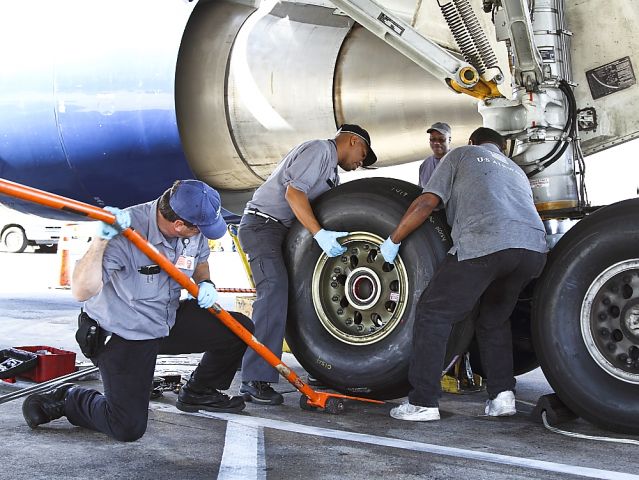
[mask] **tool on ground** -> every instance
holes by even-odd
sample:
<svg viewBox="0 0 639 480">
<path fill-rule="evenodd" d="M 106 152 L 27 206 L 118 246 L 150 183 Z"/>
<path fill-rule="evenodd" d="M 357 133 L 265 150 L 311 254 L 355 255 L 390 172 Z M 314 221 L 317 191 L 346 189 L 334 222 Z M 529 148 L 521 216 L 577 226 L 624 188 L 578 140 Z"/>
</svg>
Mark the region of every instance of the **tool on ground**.
<svg viewBox="0 0 639 480">
<path fill-rule="evenodd" d="M 344 400 L 353 400 L 381 404 L 385 402 L 364 398 L 324 392 L 317 392 L 301 380 L 297 374 L 288 367 L 274 354 L 219 305 L 215 304 L 208 310 L 212 313 L 228 328 L 272 366 L 298 390 L 303 394 L 300 400 L 300 406 L 304 409 L 322 408 L 326 412 L 336 414 L 341 413 L 345 407 Z M 53 208 L 112 224 L 116 222 L 115 216 L 106 210 L 81 202 L 6 180 L 0 178 L 0 193 Z M 196 299 L 200 288 L 193 282 L 144 238 L 132 229 L 128 228 L 121 233 L 151 260 L 160 267 Z"/>
<path fill-rule="evenodd" d="M 0 350 L 0 379 L 7 379 L 27 371 L 34 369 L 36 366 L 38 358 L 37 355 L 31 352 L 13 348 Z"/>
<path fill-rule="evenodd" d="M 72 373 L 29 387 L 25 388 L 0 396 L 0 404 L 8 402 L 28 395 L 34 393 L 41 393 L 46 391 L 57 385 L 68 381 L 77 379 L 94 373 L 99 371 L 98 367 L 92 367 L 90 368 L 82 369 Z"/>
</svg>

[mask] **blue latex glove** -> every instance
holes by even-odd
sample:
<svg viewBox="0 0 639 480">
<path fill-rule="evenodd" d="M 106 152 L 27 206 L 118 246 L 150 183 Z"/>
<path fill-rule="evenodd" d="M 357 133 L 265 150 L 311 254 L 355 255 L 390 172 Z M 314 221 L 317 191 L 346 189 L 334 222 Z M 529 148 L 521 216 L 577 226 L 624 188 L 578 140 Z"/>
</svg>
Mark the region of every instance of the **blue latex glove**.
<svg viewBox="0 0 639 480">
<path fill-rule="evenodd" d="M 385 261 L 389 263 L 393 263 L 398 253 L 401 243 L 401 242 L 397 244 L 393 242 L 389 236 L 380 246 L 380 251 Z"/>
<path fill-rule="evenodd" d="M 321 229 L 314 236 L 314 238 L 327 256 L 332 257 L 338 256 L 346 252 L 347 248 L 342 246 L 337 242 L 337 238 L 343 237 L 348 235 L 348 232 L 338 232 Z"/>
<path fill-rule="evenodd" d="M 197 298 L 199 307 L 206 309 L 212 307 L 218 299 L 218 293 L 214 285 L 210 283 L 206 282 L 200 282 L 198 285 L 199 289 Z"/>
<path fill-rule="evenodd" d="M 104 207 L 104 209 L 115 215 L 117 224 L 124 230 L 130 227 L 131 223 L 130 212 L 114 207 Z M 99 222 L 96 235 L 105 240 L 110 240 L 119 234 L 120 230 L 111 225 L 104 222 Z"/>
</svg>

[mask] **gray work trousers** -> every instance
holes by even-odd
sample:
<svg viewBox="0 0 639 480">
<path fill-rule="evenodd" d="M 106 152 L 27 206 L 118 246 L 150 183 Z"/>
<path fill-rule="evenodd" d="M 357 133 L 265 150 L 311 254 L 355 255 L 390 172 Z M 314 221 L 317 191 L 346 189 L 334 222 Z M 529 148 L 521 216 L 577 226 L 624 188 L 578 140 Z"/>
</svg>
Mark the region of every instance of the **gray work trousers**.
<svg viewBox="0 0 639 480">
<path fill-rule="evenodd" d="M 256 288 L 256 299 L 253 304 L 252 319 L 255 325 L 255 337 L 281 359 L 288 305 L 288 275 L 283 256 L 283 246 L 289 228 L 272 220 L 248 214 L 242 217 L 239 230 L 239 241 L 248 258 Z M 247 349 L 242 361 L 242 381 L 252 381 L 279 382 L 279 373 L 252 349 Z"/>
</svg>

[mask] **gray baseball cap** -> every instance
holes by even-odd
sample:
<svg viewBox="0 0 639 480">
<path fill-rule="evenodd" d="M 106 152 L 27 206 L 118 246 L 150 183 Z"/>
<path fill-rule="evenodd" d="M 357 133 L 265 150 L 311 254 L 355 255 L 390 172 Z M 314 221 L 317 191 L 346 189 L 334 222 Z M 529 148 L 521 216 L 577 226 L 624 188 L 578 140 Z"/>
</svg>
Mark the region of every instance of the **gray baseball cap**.
<svg viewBox="0 0 639 480">
<path fill-rule="evenodd" d="M 450 126 L 446 123 L 442 122 L 435 122 L 427 131 L 427 133 L 431 133 L 432 131 L 436 131 L 448 137 L 451 137 L 452 130 Z"/>
</svg>

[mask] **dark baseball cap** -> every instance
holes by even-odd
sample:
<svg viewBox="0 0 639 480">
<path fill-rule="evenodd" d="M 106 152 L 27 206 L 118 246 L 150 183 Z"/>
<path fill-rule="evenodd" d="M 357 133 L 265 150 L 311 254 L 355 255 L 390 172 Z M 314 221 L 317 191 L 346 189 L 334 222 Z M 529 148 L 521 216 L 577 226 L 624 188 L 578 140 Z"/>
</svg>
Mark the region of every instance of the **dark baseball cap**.
<svg viewBox="0 0 639 480">
<path fill-rule="evenodd" d="M 427 133 L 431 133 L 432 131 L 436 131 L 448 137 L 451 137 L 452 130 L 450 126 L 446 123 L 442 122 L 435 122 L 427 131 Z"/>
<path fill-rule="evenodd" d="M 363 162 L 363 166 L 367 167 L 374 164 L 377 160 L 377 155 L 372 151 L 370 136 L 367 131 L 358 125 L 352 124 L 344 124 L 338 129 L 337 134 L 344 133 L 350 133 L 356 135 L 362 139 L 366 144 L 368 148 L 367 151 L 367 155 Z"/>
<path fill-rule="evenodd" d="M 169 203 L 174 212 L 182 219 L 196 226 L 204 236 L 210 239 L 218 239 L 225 235 L 227 226 L 221 213 L 221 200 L 218 192 L 203 182 L 196 180 L 183 180 L 175 187 L 169 200 Z"/>
</svg>

